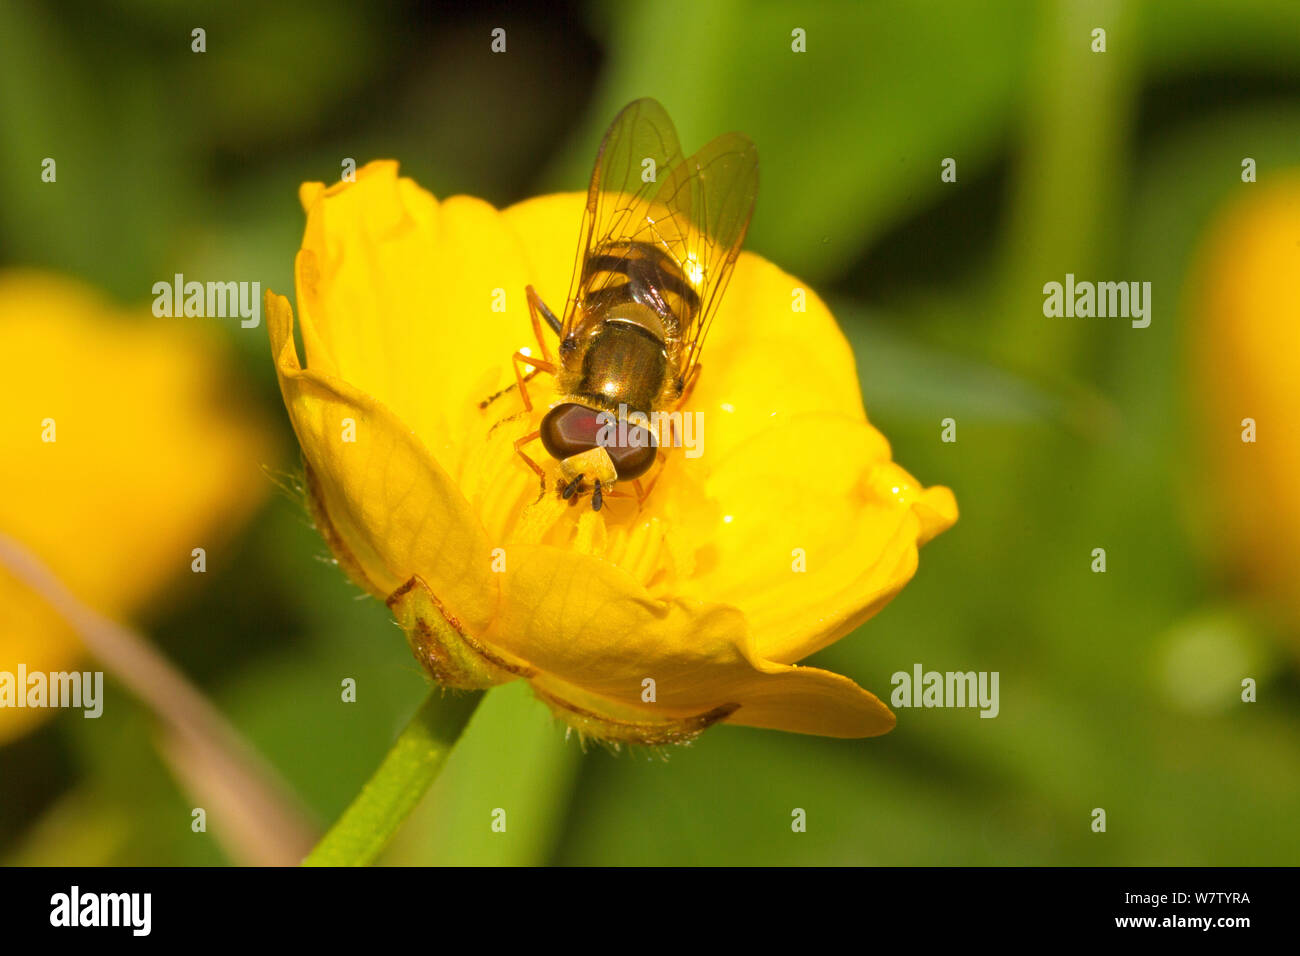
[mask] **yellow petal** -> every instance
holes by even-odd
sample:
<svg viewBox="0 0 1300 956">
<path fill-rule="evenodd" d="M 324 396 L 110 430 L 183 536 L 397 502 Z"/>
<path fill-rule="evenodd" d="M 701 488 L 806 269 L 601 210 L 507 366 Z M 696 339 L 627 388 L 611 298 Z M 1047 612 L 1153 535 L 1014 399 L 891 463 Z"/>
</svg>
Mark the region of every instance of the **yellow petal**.
<svg viewBox="0 0 1300 956">
<path fill-rule="evenodd" d="M 1187 298 L 1196 321 L 1192 326 L 1193 400 L 1203 424 L 1198 437 L 1208 467 L 1196 470 L 1202 481 L 1197 501 L 1213 513 L 1213 561 L 1225 563 L 1236 576 L 1248 578 L 1248 587 L 1276 599 L 1300 623 L 1300 509 L 1300 389 L 1300 290 L 1300 170 L 1293 169 L 1242 191 L 1213 221 L 1191 273 L 1197 288 Z M 1253 426 L 1254 441 L 1242 440 Z"/>
<path fill-rule="evenodd" d="M 59 615 L 42 600 L 35 597 L 27 585 L 0 567 L 0 647 L 0 671 L 15 676 L 21 663 L 29 673 L 66 671 L 73 669 L 84 655 L 82 644 Z M 18 708 L 0 707 L 0 745 L 20 736 L 42 720 L 53 715 L 49 708 Z M 26 688 L 16 687 L 17 694 L 25 694 Z"/>
<path fill-rule="evenodd" d="M 454 197 L 441 202 L 406 178 L 399 179 L 395 162 L 374 162 L 358 170 L 356 182 L 328 187 L 310 183 L 301 190 L 308 222 L 297 264 L 298 307 L 307 367 L 332 376 L 382 402 L 421 439 L 430 453 L 447 469 L 457 472 L 465 439 L 466 411 L 509 379 L 511 353 L 533 343 L 524 288 L 532 277 L 517 238 L 494 208 L 477 198 Z"/>
<path fill-rule="evenodd" d="M 496 578 L 490 570 L 490 549 L 482 528 L 454 483 L 424 447 L 419 438 L 381 402 L 329 374 L 300 366 L 292 335 L 293 316 L 286 298 L 266 293 L 267 323 L 284 400 L 318 491 L 317 501 L 354 564 L 365 576 L 359 583 L 383 598 L 418 573 L 455 617 L 471 630 L 483 630 L 494 613 L 498 595 Z"/>
<path fill-rule="evenodd" d="M 270 490 L 262 467 L 272 459 L 267 425 L 244 404 L 231 375 L 226 345 L 198 320 L 152 318 L 146 309 L 118 309 L 84 285 L 52 274 L 14 270 L 0 274 L 0 353 L 5 357 L 0 438 L 0 528 L 32 551 L 81 599 L 108 616 L 125 618 L 169 595 L 169 588 L 201 579 L 190 570 L 192 549 L 204 547 L 210 562 L 219 561 L 219 549 Z M 12 672 L 19 661 L 31 671 L 64 670 L 82 656 L 81 645 L 27 587 L 0 571 L 0 670 Z M 0 710 L 0 740 L 16 732 L 19 725 L 50 711 Z M 43 441 L 48 419 L 55 441 Z"/>
<path fill-rule="evenodd" d="M 822 414 L 794 416 L 750 439 L 715 467 L 706 490 L 722 509 L 712 534 L 709 559 L 682 588 L 681 594 L 731 603 L 746 613 L 758 651 L 773 660 L 797 661 L 843 636 L 882 608 L 916 572 L 918 543 L 957 520 L 955 501 L 947 489 L 925 489 L 891 461 L 886 441 L 864 421 Z"/>
<path fill-rule="evenodd" d="M 529 664 L 539 673 L 531 681 L 543 694 L 597 712 L 637 712 L 649 719 L 691 719 L 725 705 L 739 705 L 726 722 L 830 736 L 859 737 L 888 732 L 895 718 L 879 700 L 844 677 L 814 668 L 794 667 L 764 660 L 753 649 L 742 613 L 726 605 L 655 600 L 629 576 L 601 560 L 552 547 L 519 545 L 508 548 L 502 609 L 483 642 Z M 654 702 L 647 701 L 648 680 L 654 681 Z"/>
</svg>

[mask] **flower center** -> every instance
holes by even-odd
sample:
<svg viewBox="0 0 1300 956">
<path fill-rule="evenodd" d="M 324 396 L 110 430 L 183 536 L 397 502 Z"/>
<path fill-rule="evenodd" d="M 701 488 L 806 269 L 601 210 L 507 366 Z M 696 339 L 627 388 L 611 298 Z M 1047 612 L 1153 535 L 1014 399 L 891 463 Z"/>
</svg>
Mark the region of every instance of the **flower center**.
<svg viewBox="0 0 1300 956">
<path fill-rule="evenodd" d="M 593 512 L 589 499 L 592 474 L 587 497 L 562 494 L 572 477 L 544 443 L 545 421 L 554 414 L 564 424 L 550 440 L 558 452 L 573 451 L 570 460 L 592 452 L 606 453 L 593 429 L 595 413 L 578 405 L 561 405 L 548 412 L 538 407 L 531 413 L 488 407 L 476 427 L 482 439 L 470 442 L 476 453 L 467 456 L 456 479 L 495 546 L 509 549 L 510 544 L 541 544 L 585 552 L 620 567 L 653 592 L 671 593 L 674 582 L 691 573 L 707 541 L 708 522 L 682 520 L 687 513 L 697 517 L 717 510 L 704 500 L 702 476 L 688 474 L 680 454 L 650 446 L 650 465 L 641 483 L 650 492 L 639 499 L 631 481 L 619 480 L 612 493 L 605 489 L 601 509 Z M 538 432 L 537 440 L 523 441 Z M 541 469 L 540 477 L 529 462 Z"/>
</svg>

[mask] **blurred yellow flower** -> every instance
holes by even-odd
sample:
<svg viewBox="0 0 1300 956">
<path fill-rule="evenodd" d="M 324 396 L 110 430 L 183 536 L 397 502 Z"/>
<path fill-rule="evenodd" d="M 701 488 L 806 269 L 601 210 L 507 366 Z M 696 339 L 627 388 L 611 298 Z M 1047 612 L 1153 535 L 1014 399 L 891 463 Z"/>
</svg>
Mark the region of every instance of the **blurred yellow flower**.
<svg viewBox="0 0 1300 956">
<path fill-rule="evenodd" d="M 1204 427 L 1201 431 L 1209 462 L 1205 484 L 1199 488 L 1213 512 L 1215 546 L 1218 560 L 1246 580 L 1246 587 L 1279 600 L 1300 624 L 1300 423 L 1300 170 L 1241 188 L 1241 197 L 1227 206 L 1210 229 L 1193 272 L 1196 284 L 1189 299 L 1198 314 L 1191 383 Z"/>
<path fill-rule="evenodd" d="M 193 548 L 212 549 L 226 539 L 265 494 L 267 482 L 260 469 L 270 449 L 266 423 L 245 413 L 213 351 L 216 344 L 193 323 L 152 319 L 146 307 L 135 313 L 113 308 L 92 290 L 74 281 L 41 272 L 0 272 L 0 352 L 5 362 L 0 439 L 0 529 L 29 549 L 83 601 L 113 618 L 124 618 L 165 595 L 165 587 L 191 573 Z M 84 651 L 59 616 L 25 585 L 0 566 L 0 673 L 63 671 L 77 666 Z M 0 744 L 14 737 L 51 711 L 44 708 L 0 708 Z"/>
<path fill-rule="evenodd" d="M 806 313 L 790 309 L 797 281 L 754 254 L 742 254 L 704 351 L 704 370 L 690 404 L 707 418 L 702 458 L 673 453 L 642 510 L 632 498 L 609 498 L 599 513 L 538 492 L 538 479 L 514 452 L 514 440 L 534 430 L 547 407 L 544 379 L 530 387 L 541 399 L 529 416 L 515 391 L 482 410 L 479 401 L 513 381 L 509 356 L 532 340 L 524 289 L 531 282 L 547 303 L 562 304 L 568 289 L 584 195 L 550 195 L 498 211 L 480 200 L 457 196 L 441 202 L 398 173 L 395 162 L 375 162 L 358 172 L 355 183 L 305 184 L 299 193 L 308 221 L 295 269 L 299 320 L 306 362 L 299 359 L 288 300 L 267 293 L 268 329 L 284 399 L 301 445 L 313 515 L 340 562 L 363 588 L 387 600 L 422 663 L 445 686 L 484 687 L 522 677 L 569 724 L 590 737 L 654 744 L 688 739 L 715 721 L 842 737 L 884 734 L 896 721 L 885 704 L 844 676 L 794 663 L 847 634 L 886 604 L 915 572 L 918 546 L 956 521 L 956 503 L 947 488 L 926 489 L 891 460 L 887 441 L 866 421 L 850 348 L 824 305 L 809 291 Z"/>
</svg>

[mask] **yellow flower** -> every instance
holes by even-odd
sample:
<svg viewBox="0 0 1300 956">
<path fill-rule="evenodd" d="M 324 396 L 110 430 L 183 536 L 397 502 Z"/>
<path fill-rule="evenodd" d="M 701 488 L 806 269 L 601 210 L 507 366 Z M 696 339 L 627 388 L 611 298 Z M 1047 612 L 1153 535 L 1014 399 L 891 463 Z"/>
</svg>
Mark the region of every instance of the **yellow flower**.
<svg viewBox="0 0 1300 956">
<path fill-rule="evenodd" d="M 84 602 L 119 620 L 167 595 L 167 586 L 191 575 L 192 549 L 203 546 L 209 556 L 263 497 L 267 483 L 260 469 L 269 448 L 265 423 L 243 412 L 209 340 L 191 321 L 157 320 L 114 309 L 88 288 L 64 278 L 33 272 L 0 272 L 0 351 L 5 363 L 0 439 L 0 529 L 34 553 Z M 52 610 L 24 584 L 0 566 L 0 672 L 51 672 L 77 667 L 83 646 Z M 52 712 L 47 708 L 0 708 L 0 744 Z"/>
<path fill-rule="evenodd" d="M 568 293 L 583 195 L 547 195 L 500 211 L 468 196 L 438 201 L 385 161 L 360 170 L 354 183 L 304 185 L 299 193 L 308 221 L 295 269 L 304 365 L 295 346 L 288 300 L 267 293 L 268 330 L 285 402 L 300 441 L 314 516 L 341 563 L 364 589 L 387 600 L 422 663 L 445 686 L 484 687 L 522 677 L 569 724 L 589 736 L 654 744 L 688 739 L 715 721 L 842 737 L 870 736 L 891 730 L 895 717 L 878 699 L 844 676 L 794 663 L 843 636 L 880 609 L 916 571 L 917 546 L 956 521 L 956 503 L 947 488 L 925 489 L 891 460 L 888 444 L 866 421 L 850 348 L 824 305 L 810 292 L 806 313 L 790 310 L 795 280 L 756 255 L 742 254 L 704 350 L 703 371 L 690 403 L 706 424 L 700 458 L 675 451 L 641 511 L 633 498 L 608 498 L 602 511 L 570 506 L 555 493 L 556 463 L 537 450 L 551 475 L 546 495 L 513 444 L 535 428 L 550 399 L 545 378 L 534 379 L 535 412 L 527 416 L 516 390 L 481 410 L 480 401 L 512 382 L 511 353 L 534 342 L 523 289 L 530 283 L 557 309 Z"/>
<path fill-rule="evenodd" d="M 1207 502 L 1214 513 L 1214 545 L 1218 561 L 1244 579 L 1248 588 L 1276 599 L 1300 622 L 1300 407 L 1300 288 L 1300 170 L 1243 189 L 1243 196 L 1224 209 L 1210 229 L 1192 274 L 1199 285 L 1188 298 L 1198 313 L 1194 347 L 1193 397 L 1205 424 L 1201 431 L 1209 465 L 1199 499 Z"/>
</svg>

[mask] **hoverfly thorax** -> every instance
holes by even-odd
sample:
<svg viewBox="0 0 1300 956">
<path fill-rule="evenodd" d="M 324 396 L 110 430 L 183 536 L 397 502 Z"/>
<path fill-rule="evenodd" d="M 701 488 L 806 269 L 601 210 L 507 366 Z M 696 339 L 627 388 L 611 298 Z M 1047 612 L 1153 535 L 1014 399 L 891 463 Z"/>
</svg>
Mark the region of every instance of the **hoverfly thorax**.
<svg viewBox="0 0 1300 956">
<path fill-rule="evenodd" d="M 617 481 L 634 481 L 639 501 L 650 492 L 637 481 L 666 453 L 657 434 L 640 422 L 621 420 L 629 414 L 648 419 L 682 407 L 700 370 L 700 349 L 745 237 L 757 193 L 757 152 L 747 137 L 734 133 L 719 137 L 690 158 L 683 158 L 672 122 L 657 101 L 643 98 L 628 105 L 613 121 L 602 142 L 589 187 L 573 279 L 562 322 L 529 286 L 527 290 L 533 327 L 543 354 L 540 359 L 521 351 L 514 355 L 515 377 L 526 409 L 532 410 L 526 382 L 539 372 L 555 376 L 555 400 L 537 430 L 516 442 L 517 453 L 546 486 L 546 471 L 523 451 L 522 446 L 536 439 L 559 464 L 561 497 L 569 500 L 589 486 L 596 511 Z M 559 337 L 559 362 L 553 360 L 542 326 L 543 319 Z M 647 167 L 657 171 L 648 182 L 642 175 Z M 620 418 L 617 428 L 609 428 L 613 415 Z"/>
<path fill-rule="evenodd" d="M 651 308 L 632 301 L 611 307 L 598 323 L 593 323 L 582 344 L 573 352 L 572 365 L 577 367 L 572 372 L 566 367 L 556 381 L 558 391 L 601 408 L 616 412 L 620 409 L 648 413 L 655 408 L 671 377 L 670 362 L 663 323 Z"/>
</svg>

